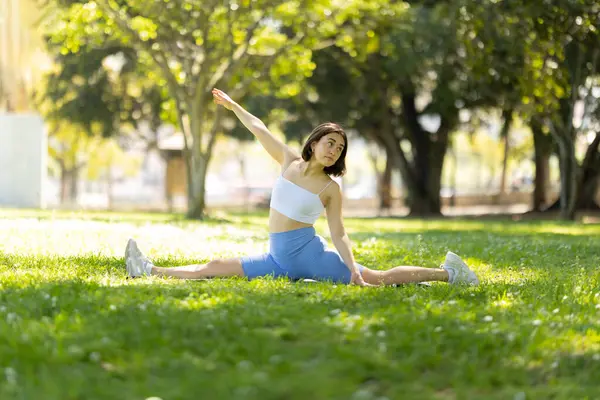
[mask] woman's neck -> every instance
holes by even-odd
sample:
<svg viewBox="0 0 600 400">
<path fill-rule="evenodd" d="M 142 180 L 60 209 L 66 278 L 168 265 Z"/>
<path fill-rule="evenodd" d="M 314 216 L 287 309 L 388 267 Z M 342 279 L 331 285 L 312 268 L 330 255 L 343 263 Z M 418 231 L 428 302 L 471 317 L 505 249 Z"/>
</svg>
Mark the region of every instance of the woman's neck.
<svg viewBox="0 0 600 400">
<path fill-rule="evenodd" d="M 304 176 L 308 176 L 315 177 L 323 174 L 323 165 L 314 160 L 314 158 L 312 158 L 308 161 L 304 161 L 304 162 L 301 166 L 301 174 Z"/>
</svg>

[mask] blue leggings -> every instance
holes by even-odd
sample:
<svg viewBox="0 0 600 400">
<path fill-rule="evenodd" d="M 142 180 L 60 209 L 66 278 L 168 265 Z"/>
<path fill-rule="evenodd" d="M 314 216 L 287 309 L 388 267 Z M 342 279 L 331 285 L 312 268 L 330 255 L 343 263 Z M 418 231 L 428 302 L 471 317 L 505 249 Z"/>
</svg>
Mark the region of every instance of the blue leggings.
<svg viewBox="0 0 600 400">
<path fill-rule="evenodd" d="M 316 235 L 314 227 L 307 227 L 290 231 L 270 234 L 270 248 L 268 253 L 260 255 L 243 257 L 241 261 L 245 276 L 250 279 L 268 275 L 276 277 L 285 276 L 292 280 L 311 279 L 322 281 L 332 281 L 338 283 L 350 283 L 351 273 L 338 253 L 327 249 L 327 243 L 321 236 Z M 357 264 L 361 273 L 365 267 Z"/>
</svg>

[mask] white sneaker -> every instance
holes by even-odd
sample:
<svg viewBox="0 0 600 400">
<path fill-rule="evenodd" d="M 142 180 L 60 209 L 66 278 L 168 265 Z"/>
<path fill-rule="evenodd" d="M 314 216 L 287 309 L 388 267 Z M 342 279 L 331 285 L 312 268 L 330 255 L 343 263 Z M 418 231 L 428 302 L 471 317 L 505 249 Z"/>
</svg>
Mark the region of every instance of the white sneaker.
<svg viewBox="0 0 600 400">
<path fill-rule="evenodd" d="M 131 277 L 147 276 L 151 275 L 151 271 L 153 264 L 149 260 L 139 249 L 135 240 L 129 239 L 127 243 L 125 254 L 125 260 L 127 273 Z"/>
<path fill-rule="evenodd" d="M 442 267 L 444 269 L 448 272 L 449 276 L 448 282 L 451 284 L 465 284 L 474 286 L 479 285 L 479 280 L 476 275 L 466 264 L 459 256 L 451 252 L 448 252 L 444 263 Z"/>
</svg>

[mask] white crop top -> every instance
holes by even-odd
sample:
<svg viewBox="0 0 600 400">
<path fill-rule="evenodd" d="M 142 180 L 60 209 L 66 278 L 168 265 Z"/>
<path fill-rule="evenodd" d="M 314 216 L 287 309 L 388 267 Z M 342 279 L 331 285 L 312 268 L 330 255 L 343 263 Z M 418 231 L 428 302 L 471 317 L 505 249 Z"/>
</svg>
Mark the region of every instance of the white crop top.
<svg viewBox="0 0 600 400">
<path fill-rule="evenodd" d="M 289 218 L 301 222 L 308 224 L 314 224 L 324 210 L 324 207 L 319 196 L 331 183 L 331 181 L 317 194 L 309 191 L 299 186 L 288 180 L 281 174 L 278 178 L 273 189 L 270 203 L 270 207 Z"/>
</svg>

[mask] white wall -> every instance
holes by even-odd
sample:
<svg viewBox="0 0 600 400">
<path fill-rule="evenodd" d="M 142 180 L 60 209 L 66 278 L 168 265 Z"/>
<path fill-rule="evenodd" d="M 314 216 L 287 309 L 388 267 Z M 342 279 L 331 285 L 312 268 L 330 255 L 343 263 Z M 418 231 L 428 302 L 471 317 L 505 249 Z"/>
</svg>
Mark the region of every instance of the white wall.
<svg viewBox="0 0 600 400">
<path fill-rule="evenodd" d="M 45 208 L 44 188 L 47 177 L 47 139 L 43 121 L 38 115 L 30 114 L 0 114 L 0 206 L 13 207 Z"/>
</svg>

